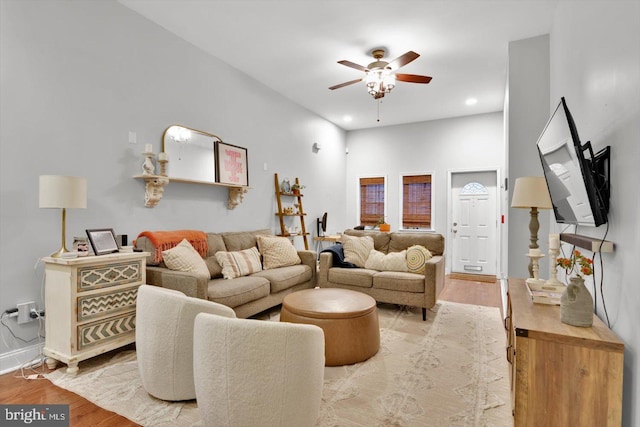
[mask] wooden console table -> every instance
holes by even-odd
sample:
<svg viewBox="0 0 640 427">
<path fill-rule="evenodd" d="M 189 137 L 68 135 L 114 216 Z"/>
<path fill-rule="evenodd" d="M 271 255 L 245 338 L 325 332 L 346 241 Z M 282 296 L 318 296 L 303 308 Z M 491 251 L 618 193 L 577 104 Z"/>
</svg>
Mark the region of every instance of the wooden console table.
<svg viewBox="0 0 640 427">
<path fill-rule="evenodd" d="M 623 355 L 624 345 L 612 331 L 595 315 L 592 327 L 584 328 L 567 325 L 560 321 L 560 307 L 542 304 L 533 304 L 525 287 L 524 279 L 508 279 L 508 305 L 505 323 L 508 336 L 507 359 L 511 364 L 511 383 L 514 426 L 620 426 L 622 410 Z"/>
</svg>

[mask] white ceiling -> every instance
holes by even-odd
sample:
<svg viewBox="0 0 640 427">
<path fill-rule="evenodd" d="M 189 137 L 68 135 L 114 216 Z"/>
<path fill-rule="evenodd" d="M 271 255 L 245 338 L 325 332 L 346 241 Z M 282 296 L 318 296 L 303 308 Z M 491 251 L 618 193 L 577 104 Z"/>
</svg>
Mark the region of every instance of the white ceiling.
<svg viewBox="0 0 640 427">
<path fill-rule="evenodd" d="M 347 130 L 375 127 L 498 111 L 503 110 L 509 42 L 549 33 L 554 10 L 559 0 L 421 0 L 398 0 L 392 1 L 360 0 L 118 0 L 123 4 L 189 42 L 259 81 L 277 92 Z M 392 93 L 385 96 L 379 106 L 380 122 L 376 122 L 378 104 L 367 92 L 363 82 L 332 91 L 327 87 L 362 77 L 363 72 L 338 64 L 338 60 L 348 60 L 367 67 L 372 60 L 371 49 L 386 47 L 388 62 L 410 50 L 421 54 L 419 58 L 402 68 L 400 72 L 432 76 L 430 85 L 398 82 Z M 473 106 L 465 106 L 465 100 L 472 97 L 479 101 Z M 346 114 L 354 119 L 348 123 L 342 119 Z"/>
</svg>

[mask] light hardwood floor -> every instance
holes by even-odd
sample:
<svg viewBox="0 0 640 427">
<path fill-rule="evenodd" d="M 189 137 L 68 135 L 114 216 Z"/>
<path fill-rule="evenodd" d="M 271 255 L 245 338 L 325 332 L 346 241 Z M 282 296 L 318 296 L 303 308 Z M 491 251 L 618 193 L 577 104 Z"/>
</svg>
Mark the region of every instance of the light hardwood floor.
<svg viewBox="0 0 640 427">
<path fill-rule="evenodd" d="M 5 404 L 70 404 L 70 426 L 76 427 L 109 426 L 127 427 L 138 425 L 125 418 L 97 406 L 85 399 L 73 393 L 57 387 L 45 379 L 33 380 L 27 380 L 20 377 L 15 372 L 0 376 L 0 403 Z M 447 277 L 444 289 L 438 299 L 454 302 L 495 307 L 501 307 L 500 284 L 454 279 Z"/>
</svg>

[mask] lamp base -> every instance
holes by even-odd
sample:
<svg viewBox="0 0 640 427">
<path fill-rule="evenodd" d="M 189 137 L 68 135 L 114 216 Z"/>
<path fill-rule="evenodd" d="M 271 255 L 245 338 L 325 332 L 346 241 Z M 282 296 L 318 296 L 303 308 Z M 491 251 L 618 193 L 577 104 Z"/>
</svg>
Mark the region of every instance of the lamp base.
<svg viewBox="0 0 640 427">
<path fill-rule="evenodd" d="M 63 246 L 57 251 L 51 254 L 50 257 L 55 258 L 64 258 L 65 256 L 65 254 L 67 254 L 71 253 L 67 248 Z"/>
</svg>

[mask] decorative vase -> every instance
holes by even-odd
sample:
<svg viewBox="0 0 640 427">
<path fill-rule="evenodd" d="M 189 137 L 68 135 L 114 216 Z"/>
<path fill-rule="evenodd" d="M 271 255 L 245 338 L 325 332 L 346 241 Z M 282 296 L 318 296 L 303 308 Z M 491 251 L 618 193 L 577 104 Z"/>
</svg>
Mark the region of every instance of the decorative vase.
<svg viewBox="0 0 640 427">
<path fill-rule="evenodd" d="M 584 284 L 584 279 L 578 276 L 576 277 L 570 277 L 570 283 L 564 292 L 561 297 L 561 321 L 569 325 L 583 327 L 590 327 L 593 322 L 593 298 Z"/>
<path fill-rule="evenodd" d="M 384 224 L 380 224 L 379 227 L 380 232 L 389 232 L 390 230 L 390 224 L 382 223 Z"/>
</svg>

